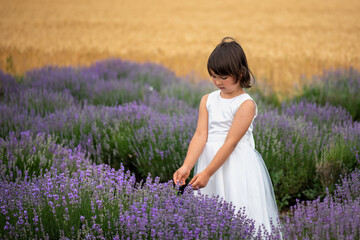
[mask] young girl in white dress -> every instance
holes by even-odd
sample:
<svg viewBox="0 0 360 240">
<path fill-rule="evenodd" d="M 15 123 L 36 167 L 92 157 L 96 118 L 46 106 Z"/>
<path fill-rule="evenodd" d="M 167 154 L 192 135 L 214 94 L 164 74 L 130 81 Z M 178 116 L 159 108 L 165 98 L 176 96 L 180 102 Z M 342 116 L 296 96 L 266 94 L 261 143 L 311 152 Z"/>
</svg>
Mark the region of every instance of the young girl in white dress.
<svg viewBox="0 0 360 240">
<path fill-rule="evenodd" d="M 218 195 L 228 202 L 232 202 L 237 209 L 244 208 L 247 216 L 255 221 L 255 226 L 264 225 L 267 231 L 271 232 L 271 221 L 277 225 L 278 212 L 272 184 L 267 169 L 261 156 L 256 150 L 252 132 L 254 119 L 257 115 L 257 106 L 255 102 L 243 89 L 251 87 L 251 72 L 248 67 L 246 56 L 241 46 L 233 38 L 225 37 L 209 56 L 207 67 L 214 84 L 219 90 L 203 96 L 200 103 L 197 127 L 189 146 L 187 154 L 183 164 L 173 175 L 173 179 L 176 184 L 184 185 L 192 169 L 195 165 L 194 176 L 189 183 L 193 188 L 198 189 L 203 193 L 210 195 Z"/>
</svg>

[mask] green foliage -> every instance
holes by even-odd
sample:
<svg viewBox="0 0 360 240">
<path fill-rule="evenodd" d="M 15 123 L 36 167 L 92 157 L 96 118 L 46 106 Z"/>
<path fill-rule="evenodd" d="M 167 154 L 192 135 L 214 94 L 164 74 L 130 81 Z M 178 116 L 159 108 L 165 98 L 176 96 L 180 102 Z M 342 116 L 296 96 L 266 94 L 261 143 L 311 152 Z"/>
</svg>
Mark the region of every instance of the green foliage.
<svg viewBox="0 0 360 240">
<path fill-rule="evenodd" d="M 348 110 L 352 116 L 354 120 L 360 120 L 360 97 L 359 93 L 360 89 L 360 73 L 356 69 L 350 68 L 348 69 L 343 69 L 335 71 L 324 72 L 322 76 L 318 77 L 313 81 L 309 84 L 304 85 L 302 93 L 296 98 L 305 98 L 311 101 L 324 105 L 327 103 L 329 103 L 335 106 L 341 106 Z"/>
<path fill-rule="evenodd" d="M 266 87 L 260 87 L 256 85 L 247 90 L 247 92 L 255 99 L 256 99 L 258 107 L 262 108 L 262 106 L 266 107 L 267 108 L 276 108 L 281 106 L 281 102 L 278 94 L 275 92 L 271 90 L 266 90 Z M 262 84 L 264 83 L 260 83 L 258 84 Z"/>
<path fill-rule="evenodd" d="M 47 170 L 49 170 L 53 163 L 55 158 L 54 153 L 57 149 L 60 149 L 60 147 L 54 144 L 54 140 L 49 136 L 46 140 L 43 135 L 38 135 L 36 139 L 32 140 L 27 133 L 23 133 L 19 139 L 14 141 L 14 138 L 10 137 L 10 139 L 4 140 L 0 138 L 0 151 L 2 162 L 1 167 L 1 171 L 5 172 L 5 174 L 14 180 L 20 175 L 23 179 L 25 176 L 25 171 L 27 171 L 28 176 L 38 176 L 43 173 Z"/>
<path fill-rule="evenodd" d="M 254 137 L 257 147 L 265 162 L 272 179 L 280 210 L 283 207 L 294 203 L 295 199 L 303 196 L 303 192 L 312 187 L 316 181 L 314 177 L 316 172 L 314 159 L 320 154 L 315 150 L 320 148 L 317 136 L 313 137 L 305 135 L 308 127 L 303 119 L 294 119 L 278 115 L 274 111 L 272 117 L 268 116 L 256 123 Z"/>
<path fill-rule="evenodd" d="M 161 93 L 163 96 L 166 95 L 170 96 L 183 101 L 187 103 L 190 107 L 197 108 L 198 108 L 201 99 L 205 94 L 209 93 L 215 89 L 212 85 L 203 83 L 198 85 L 188 83 L 188 84 L 182 83 L 184 84 L 178 84 L 170 86 L 164 89 Z"/>
<path fill-rule="evenodd" d="M 146 178 L 149 174 L 160 177 L 162 181 L 170 180 L 174 171 L 181 165 L 185 157 L 190 140 L 195 130 L 197 117 L 197 109 L 202 96 L 214 90 L 211 84 L 203 83 L 199 84 L 191 83 L 161 69 L 152 66 L 134 71 L 114 69 L 115 73 L 106 68 L 100 77 L 80 70 L 66 69 L 66 74 L 62 75 L 61 69 L 53 70 L 45 69 L 42 81 L 33 85 L 40 76 L 25 77 L 10 87 L 15 89 L 11 98 L 2 86 L 1 93 L 1 102 L 0 131 L 1 141 L 0 155 L 2 159 L 1 170 L 15 179 L 18 174 L 39 175 L 62 161 L 60 152 L 65 150 L 58 146 L 67 146 L 72 149 L 80 147 L 95 164 L 105 163 L 117 169 L 122 165 L 134 172 L 138 180 Z M 360 103 L 357 90 L 359 75 L 354 69 L 326 74 L 311 85 L 306 85 L 302 94 L 287 106 L 281 102 L 277 93 L 256 85 L 248 91 L 258 104 L 259 114 L 254 123 L 254 136 L 257 150 L 261 153 L 273 181 L 280 209 L 294 204 L 296 198 L 312 199 L 325 193 L 325 188 L 332 190 L 339 176 L 353 170 L 358 164 L 356 153 L 360 149 L 358 125 L 356 121 L 351 123 L 345 118 L 335 117 L 344 113 L 343 108 L 334 114 L 331 108 L 323 110 L 300 103 L 304 99 L 320 105 L 341 105 L 351 113 L 354 119 L 358 119 Z M 40 135 L 34 140 L 23 146 L 11 141 L 9 137 L 11 130 L 20 141 L 24 136 L 20 133 L 29 130 L 33 135 L 43 131 L 50 136 Z M 10 148 L 16 148 L 13 155 L 8 154 Z M 77 166 L 67 165 L 74 172 Z M 323 118 L 328 113 L 328 119 Z"/>
<path fill-rule="evenodd" d="M 6 65 L 5 70 L 10 73 L 14 75 L 16 74 L 13 60 L 12 55 L 11 55 L 7 57 L 6 60 Z"/>
<path fill-rule="evenodd" d="M 68 148 L 65 148 L 60 145 L 56 144 L 56 138 L 50 135 L 38 134 L 34 137 L 31 136 L 30 132 L 21 132 L 20 137 L 16 137 L 15 134 L 11 134 L 7 139 L 0 139 L 0 152 L 1 160 L 0 171 L 3 173 L 2 176 L 7 176 L 8 180 L 13 181 L 19 177 L 20 179 L 36 177 L 40 176 L 48 171 L 53 167 L 56 167 L 59 172 L 69 171 L 70 173 L 90 162 L 85 158 L 84 154 L 79 152 L 76 148 L 72 150 Z"/>
<path fill-rule="evenodd" d="M 129 147 L 135 156 L 134 166 L 140 175 L 140 177 L 144 179 L 149 173 L 153 176 L 159 176 L 162 181 L 166 181 L 171 180 L 173 174 L 182 164 L 185 158 L 189 142 L 192 135 L 195 130 L 192 124 L 187 125 L 179 124 L 175 118 L 174 121 L 169 122 L 162 125 L 146 126 L 140 129 L 130 136 L 130 142 Z"/>
<path fill-rule="evenodd" d="M 356 148 L 351 148 L 351 143 L 347 140 L 344 139 L 342 135 L 333 136 L 331 143 L 322 150 L 321 156 L 316 163 L 316 172 L 320 177 L 322 185 L 327 188 L 332 192 L 335 188 L 335 184 L 340 177 L 346 175 L 350 172 L 355 169 L 358 164 L 355 154 L 354 150 Z"/>
<path fill-rule="evenodd" d="M 103 128 L 101 135 L 102 136 L 100 144 L 102 145 L 101 150 L 100 157 L 102 161 L 117 169 L 122 165 L 133 172 L 138 176 L 139 176 L 138 170 L 134 166 L 135 157 L 134 153 L 131 149 L 130 140 L 136 126 L 132 126 L 129 122 L 120 122 L 113 127 Z"/>
</svg>

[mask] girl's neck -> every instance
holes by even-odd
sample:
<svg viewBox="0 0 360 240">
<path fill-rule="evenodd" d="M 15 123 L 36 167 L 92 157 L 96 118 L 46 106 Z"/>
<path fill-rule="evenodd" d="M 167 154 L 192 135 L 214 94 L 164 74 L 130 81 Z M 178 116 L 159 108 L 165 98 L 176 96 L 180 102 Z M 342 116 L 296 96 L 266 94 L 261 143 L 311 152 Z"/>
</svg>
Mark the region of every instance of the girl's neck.
<svg viewBox="0 0 360 240">
<path fill-rule="evenodd" d="M 229 99 L 233 98 L 242 94 L 246 93 L 244 89 L 243 91 L 243 88 L 239 88 L 239 89 L 232 92 L 229 92 L 225 93 L 224 91 L 220 91 L 220 95 L 222 98 Z"/>
</svg>

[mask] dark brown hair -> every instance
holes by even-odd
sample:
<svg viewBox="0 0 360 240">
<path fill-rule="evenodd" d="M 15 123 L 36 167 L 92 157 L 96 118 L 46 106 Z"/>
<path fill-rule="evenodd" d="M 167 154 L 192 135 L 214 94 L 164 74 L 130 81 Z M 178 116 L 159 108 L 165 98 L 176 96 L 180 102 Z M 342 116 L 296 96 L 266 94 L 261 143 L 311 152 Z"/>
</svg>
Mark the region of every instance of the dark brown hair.
<svg viewBox="0 0 360 240">
<path fill-rule="evenodd" d="M 230 76 L 234 77 L 236 83 L 238 81 L 242 88 L 249 88 L 254 84 L 251 84 L 251 75 L 255 82 L 255 79 L 253 75 L 248 66 L 246 56 L 242 48 L 238 42 L 233 38 L 229 37 L 225 37 L 216 47 L 210 55 L 208 59 L 207 68 L 210 75 L 211 75 L 211 71 L 216 74 L 222 76 Z"/>
</svg>

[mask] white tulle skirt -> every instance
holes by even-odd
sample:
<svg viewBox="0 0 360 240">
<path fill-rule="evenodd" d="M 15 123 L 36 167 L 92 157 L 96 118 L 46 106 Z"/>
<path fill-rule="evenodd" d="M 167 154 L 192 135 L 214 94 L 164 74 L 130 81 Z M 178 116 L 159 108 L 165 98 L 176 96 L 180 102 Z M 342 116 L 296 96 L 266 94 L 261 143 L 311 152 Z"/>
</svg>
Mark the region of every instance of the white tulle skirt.
<svg viewBox="0 0 360 240">
<path fill-rule="evenodd" d="M 268 232 L 271 232 L 271 220 L 276 226 L 278 223 L 278 211 L 274 194 L 273 188 L 270 177 L 261 155 L 254 148 L 248 141 L 240 141 L 233 152 L 225 162 L 215 173 L 210 179 L 206 187 L 200 190 L 201 193 L 209 195 L 217 195 L 228 202 L 232 202 L 238 210 L 245 207 L 245 211 L 247 216 L 255 221 L 256 228 L 263 224 Z M 208 141 L 195 166 L 195 174 L 200 172 L 206 168 L 222 145 L 224 141 Z"/>
</svg>

